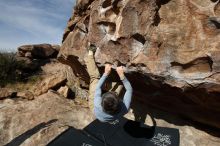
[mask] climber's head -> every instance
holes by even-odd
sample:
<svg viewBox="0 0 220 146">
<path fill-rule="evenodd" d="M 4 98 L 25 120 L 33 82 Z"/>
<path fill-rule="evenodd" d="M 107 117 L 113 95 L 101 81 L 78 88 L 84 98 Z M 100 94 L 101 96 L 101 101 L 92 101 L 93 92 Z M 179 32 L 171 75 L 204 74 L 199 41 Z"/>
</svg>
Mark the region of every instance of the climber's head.
<svg viewBox="0 0 220 146">
<path fill-rule="evenodd" d="M 114 92 L 107 92 L 102 95 L 102 100 L 101 104 L 103 108 L 104 112 L 105 112 L 111 115 L 117 114 L 120 110 L 120 107 L 119 100 L 116 93 Z"/>
</svg>

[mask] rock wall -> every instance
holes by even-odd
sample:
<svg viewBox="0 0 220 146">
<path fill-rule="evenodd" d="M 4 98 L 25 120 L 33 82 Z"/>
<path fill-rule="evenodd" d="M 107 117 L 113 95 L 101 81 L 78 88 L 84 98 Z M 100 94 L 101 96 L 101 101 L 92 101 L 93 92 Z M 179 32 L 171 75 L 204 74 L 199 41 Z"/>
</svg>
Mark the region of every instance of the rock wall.
<svg viewBox="0 0 220 146">
<path fill-rule="evenodd" d="M 100 48 L 96 51 L 95 58 L 101 69 L 105 62 L 110 62 L 127 66 L 127 76 L 130 79 L 135 90 L 134 95 L 134 100 L 138 100 L 148 105 L 152 105 L 163 110 L 176 113 L 196 121 L 216 127 L 220 128 L 220 44 L 220 4 L 219 0 L 77 0 L 74 12 L 68 23 L 67 27 L 63 36 L 63 42 L 59 56 L 60 61 L 71 66 L 74 73 L 85 87 L 89 82 L 89 78 L 83 59 L 87 51 L 86 48 L 89 41 L 93 43 Z"/>
</svg>

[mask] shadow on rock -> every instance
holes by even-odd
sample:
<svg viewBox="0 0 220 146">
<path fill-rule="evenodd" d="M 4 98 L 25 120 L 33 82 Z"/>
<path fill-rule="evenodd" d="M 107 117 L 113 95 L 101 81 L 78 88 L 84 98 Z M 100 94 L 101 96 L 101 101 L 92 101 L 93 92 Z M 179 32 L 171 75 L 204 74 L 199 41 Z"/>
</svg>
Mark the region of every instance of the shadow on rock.
<svg viewBox="0 0 220 146">
<path fill-rule="evenodd" d="M 37 125 L 31 129 L 30 129 L 24 133 L 15 138 L 7 144 L 4 146 L 17 146 L 21 144 L 27 139 L 31 137 L 33 135 L 38 132 L 42 129 L 46 127 L 51 126 L 49 125 L 59 120 L 55 119 L 52 119 L 54 120 L 51 120 L 45 123 L 46 122 L 41 123 Z"/>
<path fill-rule="evenodd" d="M 144 126 L 146 127 L 143 127 L 143 123 L 135 121 L 133 121 L 129 120 L 129 122 L 128 120 L 124 126 L 124 130 L 131 136 L 135 138 L 144 138 L 149 139 L 153 137 L 155 132 L 155 129 L 156 125 L 155 125 L 151 127 L 150 126 L 148 127 Z"/>
</svg>

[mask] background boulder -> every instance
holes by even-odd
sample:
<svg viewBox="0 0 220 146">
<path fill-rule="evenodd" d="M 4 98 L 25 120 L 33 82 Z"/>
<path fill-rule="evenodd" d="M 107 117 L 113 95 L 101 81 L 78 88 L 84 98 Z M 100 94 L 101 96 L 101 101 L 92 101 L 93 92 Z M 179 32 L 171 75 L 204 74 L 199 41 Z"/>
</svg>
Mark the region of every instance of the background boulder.
<svg viewBox="0 0 220 146">
<path fill-rule="evenodd" d="M 28 56 L 32 56 L 32 58 L 38 59 L 55 58 L 59 51 L 59 45 L 42 44 L 36 44 L 34 45 L 25 45 L 18 47 L 18 56 L 23 57 Z"/>
<path fill-rule="evenodd" d="M 57 54 L 59 53 L 60 47 L 59 45 L 43 44 L 36 44 L 32 45 L 25 45 L 18 47 L 17 52 L 15 57 L 18 62 L 21 62 L 22 66 L 23 77 L 24 76 L 28 76 L 34 72 L 35 72 L 39 71 L 41 67 L 48 63 L 53 62 L 55 59 L 56 61 Z"/>
</svg>

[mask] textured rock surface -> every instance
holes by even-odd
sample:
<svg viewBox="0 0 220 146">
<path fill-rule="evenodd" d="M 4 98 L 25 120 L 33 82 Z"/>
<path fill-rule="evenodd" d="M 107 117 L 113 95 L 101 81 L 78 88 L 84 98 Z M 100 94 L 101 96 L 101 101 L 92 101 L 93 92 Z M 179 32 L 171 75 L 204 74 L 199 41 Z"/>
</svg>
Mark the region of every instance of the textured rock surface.
<svg viewBox="0 0 220 146">
<path fill-rule="evenodd" d="M 34 60 L 31 59 L 33 58 L 28 57 L 25 55 L 25 57 L 16 56 L 16 59 L 17 61 L 22 63 L 23 65 L 23 72 L 28 71 L 26 72 L 30 71 L 28 72 L 32 71 L 36 71 L 39 67 L 39 65 L 40 67 L 42 63 L 46 61 Z"/>
<path fill-rule="evenodd" d="M 17 97 L 24 98 L 24 99 L 33 100 L 34 98 L 34 97 L 33 93 L 27 90 L 25 91 L 21 91 L 17 93 Z"/>
<path fill-rule="evenodd" d="M 28 101 L 20 101 L 8 99 L 0 102 L 0 145 L 4 145 L 7 144 L 11 145 L 32 146 L 44 146 L 47 144 L 59 134 L 70 126 L 81 129 L 83 128 L 93 120 L 92 115 L 88 108 L 77 105 L 73 100 L 69 100 L 61 97 L 59 95 L 52 92 L 49 92 L 45 94 L 35 98 L 34 100 Z M 213 132 L 211 133 L 207 130 L 201 130 L 199 127 L 195 128 L 189 123 L 182 119 L 177 116 L 170 115 L 162 112 L 153 110 L 153 109 L 140 104 L 135 104 L 134 110 L 127 115 L 126 116 L 130 119 L 134 120 L 134 116 L 133 113 L 135 113 L 136 119 L 140 119 L 137 113 L 139 110 L 141 114 L 147 114 L 146 121 L 145 123 L 152 125 L 152 121 L 150 115 L 155 121 L 157 126 L 162 126 L 176 128 L 180 129 L 180 146 L 218 146 L 220 141 Z M 143 112 L 143 109 L 148 112 Z"/>
<path fill-rule="evenodd" d="M 74 97 L 74 95 L 70 88 L 66 86 L 64 86 L 60 87 L 57 91 L 59 93 L 61 93 L 59 94 L 65 97 L 65 98 L 69 98 L 73 99 Z"/>
<path fill-rule="evenodd" d="M 11 89 L 7 88 L 0 88 L 0 100 L 7 98 L 12 98 L 16 96 L 17 92 Z"/>
<path fill-rule="evenodd" d="M 60 47 L 59 45 L 41 44 L 37 44 L 33 45 L 25 45 L 18 47 L 16 55 L 16 59 L 17 61 L 22 62 L 23 66 L 23 72 L 27 72 L 28 73 L 39 70 L 41 66 L 45 65 L 47 63 L 52 61 L 56 58 L 58 53 L 60 49 Z"/>
<path fill-rule="evenodd" d="M 58 55 L 59 49 L 59 45 L 42 44 L 38 44 L 34 45 L 25 45 L 18 47 L 18 51 L 17 55 L 21 57 L 28 57 L 37 59 L 40 58 L 49 58 L 56 57 L 57 53 Z"/>
<path fill-rule="evenodd" d="M 58 87 L 62 87 L 61 86 L 66 84 L 66 77 L 64 73 L 58 73 L 56 74 L 51 75 L 53 76 L 48 76 L 48 78 L 46 78 L 37 85 L 33 88 L 36 88 L 34 89 L 34 93 L 37 97 L 38 96 L 42 94 L 45 93 L 50 89 L 52 89 L 56 90 L 60 88 Z"/>
<path fill-rule="evenodd" d="M 89 123 L 92 119 L 89 113 L 88 109 L 80 107 L 74 104 L 74 102 L 67 99 L 63 98 L 53 92 L 49 92 L 45 94 L 38 97 L 34 100 L 30 101 L 15 101 L 8 99 L 0 102 L 0 145 L 6 145 L 4 144 L 15 145 L 28 146 L 32 145 L 33 146 L 37 146 L 41 145 L 43 146 L 47 144 L 58 135 L 63 131 L 69 127 L 67 126 L 73 126 L 77 128 L 82 128 Z"/>
<path fill-rule="evenodd" d="M 88 97 L 88 91 L 80 88 L 80 82 L 78 78 L 77 78 L 73 72 L 73 71 L 70 66 L 66 65 L 63 64 L 56 60 L 55 60 L 52 62 L 48 63 L 43 66 L 41 66 L 41 68 L 43 72 L 44 75 L 45 73 L 45 79 L 47 80 L 51 78 L 53 78 L 53 76 L 57 76 L 62 77 L 62 76 L 67 79 L 66 86 L 68 86 L 69 89 L 71 89 L 70 94 L 71 92 L 71 97 L 69 98 L 75 97 L 72 94 L 73 91 L 75 95 L 76 96 L 81 98 L 85 98 L 84 99 Z M 66 84 L 60 84 L 55 90 L 60 89 L 58 88 Z M 36 86 L 36 90 L 38 89 Z"/>
<path fill-rule="evenodd" d="M 219 0 L 78 0 L 73 15 L 69 21 L 63 37 L 63 43 L 59 57 L 62 62 L 71 66 L 75 75 L 83 83 L 88 84 L 89 78 L 85 68 L 83 59 L 86 53 L 86 48 L 88 41 L 95 43 L 99 48 L 94 56 L 101 67 L 106 61 L 111 62 L 116 62 L 127 66 L 128 70 L 128 76 L 131 80 L 135 88 L 135 99 L 139 99 L 146 103 L 167 111 L 175 112 L 194 120 L 216 127 L 220 128 L 220 55 L 220 5 Z"/>
</svg>

